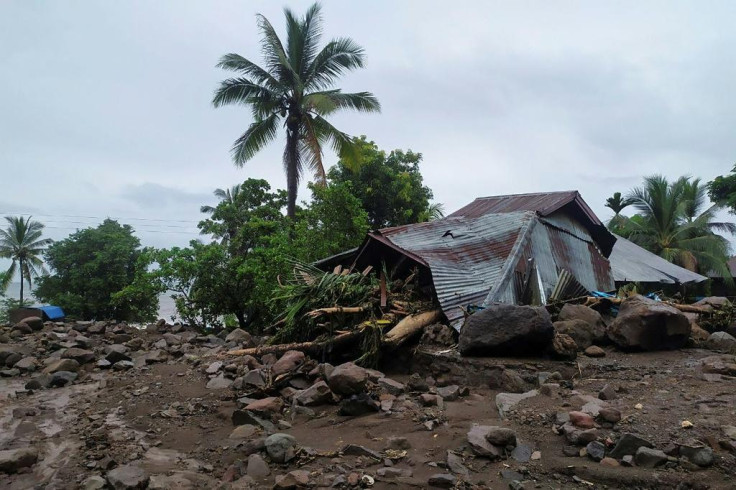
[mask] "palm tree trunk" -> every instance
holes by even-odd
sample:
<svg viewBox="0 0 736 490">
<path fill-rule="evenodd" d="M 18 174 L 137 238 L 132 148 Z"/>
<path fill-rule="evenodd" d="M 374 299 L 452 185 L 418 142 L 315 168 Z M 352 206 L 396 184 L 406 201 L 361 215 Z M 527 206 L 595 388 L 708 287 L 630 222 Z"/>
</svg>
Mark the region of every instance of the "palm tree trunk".
<svg viewBox="0 0 736 490">
<path fill-rule="evenodd" d="M 295 127 L 287 129 L 287 139 L 284 157 L 284 163 L 286 168 L 287 178 L 287 217 L 293 219 L 295 216 L 295 206 L 298 189 L 298 134 Z"/>
<path fill-rule="evenodd" d="M 20 305 L 18 306 L 22 307 L 23 306 L 24 294 L 24 282 L 23 269 L 24 271 L 23 264 L 23 260 L 22 257 L 19 261 L 20 279 L 21 279 L 20 284 Z"/>
</svg>

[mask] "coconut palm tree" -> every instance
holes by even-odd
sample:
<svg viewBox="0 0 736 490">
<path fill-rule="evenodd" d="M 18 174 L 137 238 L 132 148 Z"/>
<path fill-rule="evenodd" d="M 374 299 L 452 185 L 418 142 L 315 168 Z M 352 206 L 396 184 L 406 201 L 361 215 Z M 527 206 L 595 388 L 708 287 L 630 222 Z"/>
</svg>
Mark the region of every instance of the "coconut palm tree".
<svg viewBox="0 0 736 490">
<path fill-rule="evenodd" d="M 240 184 L 231 187 L 231 189 L 225 189 L 225 190 L 218 188 L 213 192 L 216 197 L 222 202 L 229 204 L 234 204 L 237 200 L 242 188 Z M 215 211 L 215 207 L 207 205 L 200 206 L 200 211 L 203 213 L 211 214 Z"/>
<path fill-rule="evenodd" d="M 338 78 L 345 73 L 364 66 L 364 50 L 350 38 L 338 38 L 330 41 L 320 51 L 318 47 L 322 28 L 321 7 L 315 3 L 301 19 L 285 8 L 287 42 L 282 42 L 270 22 L 262 15 L 257 16 L 264 62 L 262 67 L 238 54 L 231 53 L 222 57 L 216 66 L 239 74 L 223 81 L 215 92 L 212 103 L 216 107 L 231 104 L 245 105 L 251 108 L 254 121 L 235 142 L 232 148 L 233 162 L 239 167 L 252 158 L 267 144 L 276 138 L 279 125 L 284 127 L 286 135 L 283 163 L 287 178 L 287 216 L 294 217 L 299 180 L 305 167 L 313 171 L 318 184 L 326 181 L 322 156 L 324 144 L 329 144 L 339 155 L 349 155 L 353 145 L 351 137 L 335 128 L 325 117 L 343 109 L 348 109 L 366 112 L 380 111 L 380 103 L 370 92 L 344 93 L 334 86 Z"/>
<path fill-rule="evenodd" d="M 23 305 L 24 293 L 24 279 L 32 288 L 32 279 L 39 276 L 39 269 L 43 272 L 42 260 L 39 258 L 44 248 L 53 241 L 49 239 L 41 239 L 44 225 L 36 221 L 32 221 L 30 216 L 26 219 L 19 217 L 6 217 L 8 228 L 0 231 L 0 258 L 11 259 L 11 264 L 4 277 L 0 287 L 5 292 L 17 270 L 20 272 L 20 304 Z"/>
<path fill-rule="evenodd" d="M 621 192 L 615 192 L 612 197 L 608 198 L 605 205 L 607 207 L 614 211 L 615 214 L 613 218 L 618 217 L 623 209 L 629 206 L 634 203 L 629 199 L 623 198 Z"/>
<path fill-rule="evenodd" d="M 718 206 L 711 206 L 706 209 L 705 187 L 700 185 L 699 179 L 692 180 L 687 176 L 670 183 L 664 176 L 654 175 L 645 178 L 643 186 L 632 189 L 627 198 L 633 201 L 633 205 L 638 211 L 637 215 L 627 220 L 624 227 L 629 238 L 636 243 L 670 261 L 687 269 L 705 274 L 714 272 L 725 278 L 731 278 L 727 262 L 730 251 L 729 240 L 714 232 L 719 231 L 735 234 L 736 228 L 733 223 L 715 222 L 715 216 Z"/>
</svg>

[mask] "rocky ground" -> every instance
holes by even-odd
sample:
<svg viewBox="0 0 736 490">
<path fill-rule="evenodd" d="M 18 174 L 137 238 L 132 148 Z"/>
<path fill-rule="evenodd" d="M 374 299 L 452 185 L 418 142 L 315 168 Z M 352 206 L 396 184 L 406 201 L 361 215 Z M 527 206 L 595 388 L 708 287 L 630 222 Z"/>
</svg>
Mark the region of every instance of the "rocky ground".
<svg viewBox="0 0 736 490">
<path fill-rule="evenodd" d="M 450 346 L 453 337 L 445 327 L 430 328 L 414 351 L 394 354 L 384 373 L 337 361 L 321 363 L 293 350 L 282 355 L 228 356 L 227 350 L 254 345 L 247 332 L 204 336 L 179 326 L 160 324 L 143 329 L 103 322 L 44 323 L 32 320 L 0 330 L 0 460 L 0 488 L 113 488 L 117 489 L 242 488 L 570 488 L 734 488 L 736 466 L 736 356 L 695 347 L 661 352 L 621 353 L 612 346 L 587 346 L 587 355 L 564 361 L 546 358 L 462 357 Z"/>
</svg>

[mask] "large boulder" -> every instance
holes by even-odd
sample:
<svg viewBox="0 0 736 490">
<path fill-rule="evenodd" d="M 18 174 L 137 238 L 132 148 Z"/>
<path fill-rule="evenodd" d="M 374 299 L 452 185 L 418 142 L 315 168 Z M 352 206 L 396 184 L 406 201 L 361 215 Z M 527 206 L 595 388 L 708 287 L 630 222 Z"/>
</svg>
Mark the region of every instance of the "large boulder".
<svg viewBox="0 0 736 490">
<path fill-rule="evenodd" d="M 731 306 L 731 301 L 724 297 L 711 296 L 703 298 L 694 304 L 696 306 L 704 306 L 718 309 L 725 308 Z"/>
<path fill-rule="evenodd" d="M 20 321 L 26 324 L 34 331 L 38 331 L 42 330 L 44 326 L 44 322 L 40 317 L 34 316 L 29 316 Z"/>
<path fill-rule="evenodd" d="M 566 335 L 572 338 L 575 342 L 579 350 L 583 350 L 596 343 L 600 343 L 597 339 L 597 333 L 594 326 L 587 322 L 577 319 L 573 319 L 554 322 L 554 327 L 556 334 Z"/>
<path fill-rule="evenodd" d="M 577 356 L 578 346 L 573 338 L 568 335 L 560 333 L 555 333 L 551 348 L 551 352 L 554 357 L 564 360 L 574 360 Z"/>
<path fill-rule="evenodd" d="M 570 321 L 575 320 L 584 322 L 588 324 L 593 343 L 607 343 L 606 330 L 606 325 L 599 312 L 585 305 L 573 304 L 568 303 L 563 306 L 558 316 L 558 321 Z M 573 336 L 576 342 L 579 340 Z"/>
<path fill-rule="evenodd" d="M 639 295 L 626 298 L 621 304 L 618 316 L 612 324 L 608 332 L 609 338 L 620 348 L 624 350 L 664 350 L 681 348 L 685 346 L 690 336 L 691 330 L 691 325 L 687 318 L 677 309 L 664 303 L 649 299 Z"/>
<path fill-rule="evenodd" d="M 548 312 L 544 307 L 520 306 L 501 304 L 496 304 L 472 315 L 465 323 L 460 333 L 458 349 L 462 355 L 537 355 L 542 354 L 552 341 L 554 334 L 554 328 Z"/>
<path fill-rule="evenodd" d="M 36 463 L 38 457 L 38 453 L 36 449 L 32 447 L 24 447 L 24 448 L 4 450 L 0 452 L 0 473 L 14 473 L 23 468 L 29 467 Z"/>
<path fill-rule="evenodd" d="M 343 395 L 350 395 L 360 393 L 364 391 L 367 382 L 369 378 L 369 372 L 365 369 L 349 361 L 334 368 L 327 378 L 327 383 L 333 392 Z"/>
<path fill-rule="evenodd" d="M 729 334 L 721 331 L 710 334 L 706 342 L 707 348 L 714 350 L 726 352 L 736 352 L 736 338 Z"/>
</svg>

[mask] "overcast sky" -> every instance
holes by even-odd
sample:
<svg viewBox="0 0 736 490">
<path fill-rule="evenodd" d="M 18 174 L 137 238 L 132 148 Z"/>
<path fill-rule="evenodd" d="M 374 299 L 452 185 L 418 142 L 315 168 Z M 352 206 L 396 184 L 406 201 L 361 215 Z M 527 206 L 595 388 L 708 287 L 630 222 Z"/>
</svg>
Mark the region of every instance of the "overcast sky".
<svg viewBox="0 0 736 490">
<path fill-rule="evenodd" d="M 606 197 L 637 185 L 644 175 L 660 173 L 672 178 L 688 173 L 707 180 L 729 171 L 736 160 L 736 29 L 736 2 L 508 1 L 331 1 L 324 1 L 325 38 L 349 35 L 367 50 L 367 67 L 344 78 L 342 89 L 372 91 L 383 104 L 382 114 L 344 114 L 335 118 L 335 125 L 352 135 L 366 135 L 384 149 L 410 149 L 423 153 L 422 174 L 449 213 L 478 196 L 577 189 L 603 220 L 612 214 L 603 206 Z M 230 162 L 229 147 L 250 122 L 250 112 L 243 107 L 213 108 L 210 100 L 218 82 L 228 74 L 214 67 L 220 55 L 233 51 L 260 62 L 255 14 L 262 13 L 282 32 L 284 4 L 302 14 L 309 1 L 51 1 L 7 0 L 0 2 L 0 214 L 31 213 L 47 225 L 47 236 L 58 239 L 109 216 L 133 225 L 144 244 L 161 247 L 184 244 L 196 236 L 200 204 L 214 204 L 213 188 L 230 186 L 251 177 L 265 178 L 275 187 L 284 187 L 281 139 L 239 170 Z"/>
</svg>

